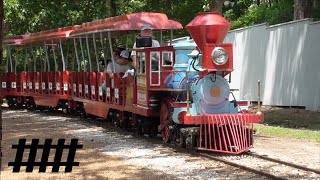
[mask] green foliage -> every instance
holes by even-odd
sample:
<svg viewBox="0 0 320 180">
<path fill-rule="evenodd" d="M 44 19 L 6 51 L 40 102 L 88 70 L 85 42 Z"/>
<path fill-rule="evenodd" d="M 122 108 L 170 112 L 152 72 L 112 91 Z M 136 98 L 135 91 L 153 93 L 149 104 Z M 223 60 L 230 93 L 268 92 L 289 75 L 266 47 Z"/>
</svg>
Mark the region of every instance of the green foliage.
<svg viewBox="0 0 320 180">
<path fill-rule="evenodd" d="M 248 26 L 255 24 L 263 23 L 267 23 L 270 25 L 290 21 L 293 19 L 293 0 L 283 0 L 275 1 L 272 5 L 264 3 L 260 4 L 259 6 L 251 2 L 249 6 L 245 6 L 250 3 L 243 1 L 238 2 L 232 9 L 226 10 L 224 14 L 227 19 L 232 22 L 233 26 L 232 29 Z"/>
<path fill-rule="evenodd" d="M 234 21 L 231 20 L 231 21 L 233 25 L 233 29 L 242 27 L 247 26 L 249 26 L 255 24 L 264 23 L 266 20 L 266 15 L 267 7 L 265 6 L 258 6 L 252 5 L 254 6 L 249 7 L 248 12 Z"/>
<path fill-rule="evenodd" d="M 111 16 L 121 15 L 129 13 L 140 12 L 159 12 L 167 14 L 168 17 L 179 22 L 184 26 L 188 24 L 198 13 L 208 10 L 209 5 L 212 0 L 181 0 L 177 1 L 173 0 L 107 0 L 103 1 L 99 0 L 91 0 L 71 1 L 67 0 L 51 1 L 25 0 L 4 0 L 5 20 L 5 25 L 4 32 L 5 36 L 23 34 L 42 31 L 62 27 L 82 24 L 82 23 L 105 18 Z M 293 0 L 288 0 L 260 1 L 262 3 L 258 6 L 255 0 L 229 0 L 223 8 L 224 16 L 233 24 L 232 28 L 234 29 L 261 23 L 275 24 L 293 20 Z M 315 6 L 312 12 L 313 16 L 316 20 L 320 20 L 320 0 L 315 0 Z M 128 41 L 125 37 L 117 39 L 114 43 L 118 45 L 128 43 L 129 45 L 133 44 L 133 38 L 129 38 Z M 24 52 L 21 52 L 16 55 L 19 60 L 18 65 L 20 71 L 24 61 Z M 185 30 L 174 32 L 174 37 L 189 36 L 188 32 Z M 170 32 L 164 32 L 163 36 L 164 40 L 168 40 L 170 36 Z M 30 55 L 28 62 L 32 63 L 34 61 Z M 70 63 L 73 56 L 71 56 L 67 58 Z"/>
<path fill-rule="evenodd" d="M 294 10 L 293 1 L 289 0 L 283 0 L 276 2 L 273 6 L 268 8 L 266 12 L 266 22 L 271 25 L 285 22 L 292 21 L 293 19 L 293 14 Z"/>
<path fill-rule="evenodd" d="M 207 3 L 207 0 L 198 1 L 192 0 L 182 0 L 178 1 L 170 0 L 148 0 L 150 1 L 146 1 L 146 3 L 142 11 L 159 12 L 167 14 L 168 18 L 179 22 L 184 26 L 188 24 L 199 12 L 204 12 L 203 5 Z M 182 31 L 176 32 L 175 35 L 178 36 L 183 36 L 188 35 L 187 31 L 185 29 Z"/>
<path fill-rule="evenodd" d="M 15 35 L 28 33 L 35 32 L 78 24 L 94 20 L 101 19 L 106 17 L 106 6 L 105 2 L 96 0 L 85 0 L 80 3 L 76 3 L 73 1 L 64 0 L 58 1 L 45 1 L 23 0 L 6 0 L 4 8 L 5 8 L 6 18 L 5 20 L 6 28 L 5 34 L 10 35 Z"/>
<path fill-rule="evenodd" d="M 315 6 L 312 13 L 312 17 L 313 17 L 315 21 L 319 21 L 320 19 L 320 0 L 314 0 L 315 2 Z"/>
</svg>

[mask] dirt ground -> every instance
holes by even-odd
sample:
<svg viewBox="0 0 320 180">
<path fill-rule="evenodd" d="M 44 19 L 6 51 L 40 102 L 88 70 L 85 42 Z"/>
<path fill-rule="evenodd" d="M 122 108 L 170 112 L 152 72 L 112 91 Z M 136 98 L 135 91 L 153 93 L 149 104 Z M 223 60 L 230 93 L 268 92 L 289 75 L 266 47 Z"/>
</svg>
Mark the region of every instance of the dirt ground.
<svg viewBox="0 0 320 180">
<path fill-rule="evenodd" d="M 62 119 L 60 115 L 56 116 L 48 114 L 23 110 L 13 110 L 5 109 L 3 113 L 3 133 L 2 150 L 3 156 L 1 174 L 1 179 L 178 179 L 204 179 L 202 178 L 190 178 L 186 176 L 172 176 L 169 172 L 148 166 L 140 166 L 136 164 L 128 164 L 125 158 L 121 158 L 103 153 L 99 151 L 107 146 L 114 146 L 110 141 L 106 141 L 100 131 L 91 134 L 90 131 L 97 131 L 90 127 L 83 129 L 74 127 L 70 127 L 70 124 L 75 126 L 80 123 L 74 121 L 71 117 L 64 117 L 70 120 Z M 53 144 L 56 144 L 58 139 L 66 139 L 66 143 L 69 143 L 71 138 L 75 138 L 75 131 L 82 135 L 76 136 L 79 140 L 79 144 L 83 144 L 83 149 L 77 151 L 75 161 L 80 162 L 80 166 L 74 167 L 72 173 L 64 173 L 64 167 L 61 167 L 59 173 L 51 173 L 51 167 L 47 167 L 47 173 L 38 173 L 38 167 L 35 167 L 33 173 L 25 173 L 25 167 L 22 167 L 20 173 L 12 173 L 12 167 L 8 167 L 8 162 L 14 161 L 16 150 L 11 148 L 12 145 L 18 143 L 18 139 L 25 138 L 29 140 L 33 138 L 39 138 L 42 145 L 45 138 L 53 139 Z M 251 151 L 286 161 L 320 170 L 320 144 L 295 140 L 291 140 L 268 137 L 255 137 L 255 144 Z M 203 171 L 212 173 L 220 165 L 224 171 L 224 175 L 220 172 L 217 176 L 212 176 L 212 179 L 250 179 L 255 176 L 245 173 L 241 170 L 236 170 L 218 164 L 213 166 L 213 170 L 206 170 L 205 167 Z M 39 150 L 35 161 L 40 161 L 41 157 Z M 53 151 L 48 161 L 53 161 Z M 66 153 L 64 153 L 63 160 L 65 160 Z M 28 161 L 26 156 L 23 161 Z M 168 167 L 175 167 L 175 164 Z M 229 174 L 234 174 L 231 178 Z M 68 127 L 65 122 L 69 123 Z M 248 162 L 251 164 L 256 162 Z"/>
<path fill-rule="evenodd" d="M 12 167 L 8 167 L 8 162 L 14 161 L 16 150 L 11 149 L 11 145 L 17 144 L 19 138 L 25 138 L 28 140 L 35 138 L 41 139 L 39 144 L 43 143 L 45 138 L 53 139 L 53 144 L 57 144 L 57 139 L 62 138 L 66 139 L 66 144 L 70 143 L 70 139 L 72 138 L 71 134 L 68 134 L 69 129 L 51 122 L 45 123 L 42 121 L 34 122 L 30 122 L 30 120 L 25 118 L 26 116 L 30 118 L 30 114 L 27 116 L 28 112 L 26 111 L 19 111 L 19 113 L 13 116 L 17 111 L 4 110 L 3 115 L 3 128 L 2 151 L 3 155 L 2 158 L 1 180 L 18 179 L 176 179 L 174 178 L 162 173 L 140 168 L 135 166 L 125 165 L 124 164 L 123 160 L 110 156 L 105 155 L 94 150 L 95 148 L 99 148 L 101 145 L 93 141 L 87 141 L 79 140 L 79 144 L 83 144 L 83 149 L 77 151 L 75 161 L 80 162 L 80 166 L 74 167 L 72 173 L 64 173 L 64 168 L 60 167 L 60 173 L 51 173 L 51 167 L 46 168 L 48 173 L 38 173 L 38 167 L 35 167 L 33 173 L 25 173 L 25 167 L 22 167 L 20 173 L 12 173 Z M 40 155 L 38 155 L 42 151 L 38 151 L 37 157 L 35 161 L 40 161 Z M 52 160 L 52 153 L 48 161 Z M 58 117 L 56 121 L 60 121 Z M 24 158 L 24 162 L 28 159 Z M 62 159 L 65 159 L 63 155 Z"/>
</svg>

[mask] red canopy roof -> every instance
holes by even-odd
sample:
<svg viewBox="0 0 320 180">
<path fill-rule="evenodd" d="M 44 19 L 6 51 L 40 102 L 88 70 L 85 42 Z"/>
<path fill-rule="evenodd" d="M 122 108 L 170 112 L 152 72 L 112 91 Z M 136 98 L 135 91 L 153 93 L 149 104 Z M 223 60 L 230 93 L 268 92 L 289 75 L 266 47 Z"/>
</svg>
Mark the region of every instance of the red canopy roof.
<svg viewBox="0 0 320 180">
<path fill-rule="evenodd" d="M 76 35 L 86 33 L 101 31 L 119 31 L 117 32 L 126 31 L 133 31 L 140 30 L 142 26 L 146 25 L 150 25 L 153 29 L 158 30 L 181 29 L 184 27 L 178 22 L 173 20 L 169 20 L 165 14 L 159 13 L 152 13 L 145 12 L 141 13 L 136 13 L 119 16 L 113 17 L 108 18 L 91 22 L 83 23 L 82 25 L 78 25 L 66 27 L 45 31 L 23 35 L 17 36 L 6 37 L 4 41 L 4 45 L 26 45 L 30 43 L 41 43 L 44 41 L 49 41 L 58 39 L 63 40 L 67 39 L 71 35 Z"/>
<path fill-rule="evenodd" d="M 23 35 L 19 35 L 15 36 L 10 36 L 4 37 L 3 44 L 6 46 L 19 46 L 23 45 L 22 42 L 22 40 L 28 37 L 29 36 Z"/>
<path fill-rule="evenodd" d="M 28 38 L 23 39 L 22 42 L 24 44 L 40 42 L 52 40 L 57 39 L 66 39 L 72 31 L 73 31 L 79 27 L 78 25 L 74 26 L 64 27 L 62 28 L 45 31 L 35 33 L 27 34 Z"/>
<path fill-rule="evenodd" d="M 179 29 L 183 28 L 181 24 L 178 22 L 173 20 L 169 20 L 167 16 L 165 14 L 159 13 L 152 13 L 145 12 L 141 13 L 136 13 L 119 16 L 107 18 L 106 19 L 90 22 L 84 23 L 76 30 L 69 34 L 71 35 L 75 35 L 89 32 L 108 31 L 130 31 L 141 30 L 141 27 L 147 24 L 150 25 L 153 29 L 158 30 Z"/>
</svg>

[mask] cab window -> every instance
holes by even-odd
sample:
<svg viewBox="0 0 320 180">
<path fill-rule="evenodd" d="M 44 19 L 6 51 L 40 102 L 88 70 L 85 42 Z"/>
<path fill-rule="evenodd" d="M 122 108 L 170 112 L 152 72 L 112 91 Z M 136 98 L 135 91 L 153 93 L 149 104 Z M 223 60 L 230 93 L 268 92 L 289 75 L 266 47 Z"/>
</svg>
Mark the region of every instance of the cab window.
<svg viewBox="0 0 320 180">
<path fill-rule="evenodd" d="M 146 59 L 145 52 L 137 52 L 137 57 L 138 65 L 139 69 L 138 67 L 138 73 L 143 74 L 145 74 L 146 68 Z"/>
<path fill-rule="evenodd" d="M 163 51 L 162 54 L 162 66 L 164 67 L 173 66 L 173 52 L 169 51 Z"/>
</svg>

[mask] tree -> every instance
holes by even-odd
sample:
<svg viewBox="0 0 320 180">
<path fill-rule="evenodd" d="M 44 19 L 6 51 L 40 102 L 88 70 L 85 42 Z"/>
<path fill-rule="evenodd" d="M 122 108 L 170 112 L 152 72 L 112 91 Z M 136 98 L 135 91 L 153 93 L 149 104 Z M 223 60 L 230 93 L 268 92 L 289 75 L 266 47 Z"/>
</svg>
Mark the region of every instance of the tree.
<svg viewBox="0 0 320 180">
<path fill-rule="evenodd" d="M 115 0 L 106 0 L 106 5 L 107 13 L 106 11 L 107 17 L 110 17 L 115 16 L 115 15 L 117 11 L 116 7 Z"/>
<path fill-rule="evenodd" d="M 310 18 L 312 13 L 313 1 L 315 0 L 294 0 L 294 20 L 302 19 L 306 18 Z"/>
<path fill-rule="evenodd" d="M 2 65 L 3 56 L 2 49 L 3 51 L 2 47 L 3 33 L 2 29 L 3 25 L 4 13 L 3 4 L 3 0 L 0 0 L 0 65 Z M 1 170 L 2 154 L 1 148 L 2 134 L 2 108 L 1 110 L 2 99 L 1 90 L 0 92 L 0 168 Z M 0 70 L 0 77 L 2 73 L 1 67 Z"/>
<path fill-rule="evenodd" d="M 209 2 L 209 11 L 213 12 L 217 12 L 222 15 L 223 3 L 224 5 L 225 0 L 212 0 L 210 1 Z"/>
</svg>

